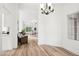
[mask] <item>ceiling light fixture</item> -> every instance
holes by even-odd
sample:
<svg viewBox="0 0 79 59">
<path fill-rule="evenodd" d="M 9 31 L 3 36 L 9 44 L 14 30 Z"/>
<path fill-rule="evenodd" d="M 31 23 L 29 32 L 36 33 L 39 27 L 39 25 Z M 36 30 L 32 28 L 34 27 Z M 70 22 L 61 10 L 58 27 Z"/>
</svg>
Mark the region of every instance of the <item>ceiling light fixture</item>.
<svg viewBox="0 0 79 59">
<path fill-rule="evenodd" d="M 52 3 L 44 3 L 40 5 L 41 9 L 41 13 L 44 14 L 48 15 L 49 13 L 54 12 L 54 9 Z"/>
</svg>

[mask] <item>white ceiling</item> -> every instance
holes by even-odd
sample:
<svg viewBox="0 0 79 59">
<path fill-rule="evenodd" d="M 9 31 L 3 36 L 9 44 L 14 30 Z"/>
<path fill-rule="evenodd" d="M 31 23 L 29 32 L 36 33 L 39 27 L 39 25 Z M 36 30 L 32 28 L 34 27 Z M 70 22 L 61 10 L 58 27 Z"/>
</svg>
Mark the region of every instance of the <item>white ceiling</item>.
<svg viewBox="0 0 79 59">
<path fill-rule="evenodd" d="M 33 10 L 31 9 L 35 10 L 37 7 L 38 9 L 40 4 L 38 3 L 20 3 L 19 5 L 21 10 L 22 8 L 23 10 L 27 9 L 30 10 L 28 9 Z"/>
</svg>

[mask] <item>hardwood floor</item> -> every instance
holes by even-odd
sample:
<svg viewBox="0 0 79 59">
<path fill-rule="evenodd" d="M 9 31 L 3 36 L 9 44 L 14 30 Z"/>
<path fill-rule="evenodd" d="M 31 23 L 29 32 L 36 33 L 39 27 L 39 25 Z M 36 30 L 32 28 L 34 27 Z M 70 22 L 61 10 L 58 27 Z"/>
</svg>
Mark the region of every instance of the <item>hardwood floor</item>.
<svg viewBox="0 0 79 59">
<path fill-rule="evenodd" d="M 6 51 L 2 52 L 0 52 L 0 56 L 77 56 L 77 55 L 63 48 L 59 47 L 52 46 L 48 45 L 38 45 L 36 41 L 34 40 L 29 40 L 29 43 L 27 44 L 25 44 L 20 47 L 16 49 Z"/>
</svg>

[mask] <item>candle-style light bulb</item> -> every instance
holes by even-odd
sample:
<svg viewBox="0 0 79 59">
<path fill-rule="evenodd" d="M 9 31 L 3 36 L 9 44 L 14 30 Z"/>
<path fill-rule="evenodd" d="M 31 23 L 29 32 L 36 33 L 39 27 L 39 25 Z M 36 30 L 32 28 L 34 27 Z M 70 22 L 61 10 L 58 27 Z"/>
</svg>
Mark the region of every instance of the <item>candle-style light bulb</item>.
<svg viewBox="0 0 79 59">
<path fill-rule="evenodd" d="M 40 6 L 43 10 L 44 7 L 44 4 L 42 3 L 41 2 Z"/>
</svg>

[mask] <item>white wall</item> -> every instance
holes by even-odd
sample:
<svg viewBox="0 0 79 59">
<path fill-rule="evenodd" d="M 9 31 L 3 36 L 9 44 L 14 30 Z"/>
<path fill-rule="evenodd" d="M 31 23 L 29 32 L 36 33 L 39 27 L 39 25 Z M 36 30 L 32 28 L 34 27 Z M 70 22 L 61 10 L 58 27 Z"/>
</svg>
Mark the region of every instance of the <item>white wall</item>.
<svg viewBox="0 0 79 59">
<path fill-rule="evenodd" d="M 67 49 L 77 54 L 79 54 L 79 41 L 68 39 L 68 22 L 67 15 L 70 14 L 74 13 L 79 12 L 79 4 L 65 4 L 63 8 L 64 8 L 63 12 L 64 10 L 64 15 L 61 17 L 64 17 L 63 21 L 64 19 L 62 26 L 63 24 L 63 29 L 62 27 L 63 31 L 63 35 L 62 33 L 63 38 L 63 42 L 62 46 Z"/>
<path fill-rule="evenodd" d="M 23 13 L 20 9 L 19 12 L 19 22 L 18 20 L 19 26 L 18 24 L 19 28 L 18 31 L 21 32 L 23 28 L 23 22 L 22 17 Z"/>
<path fill-rule="evenodd" d="M 62 25 L 63 21 L 62 17 L 63 13 L 62 11 L 63 7 L 62 9 L 63 5 L 61 4 L 55 4 L 54 9 L 56 10 L 52 13 L 51 13 L 48 15 L 41 14 L 41 12 L 40 10 L 39 17 L 38 30 L 38 36 L 39 44 L 46 44 L 56 46 L 61 46 L 62 40 Z"/>
<path fill-rule="evenodd" d="M 2 20 L 1 13 L 2 15 L 1 10 L 1 3 L 0 6 L 0 52 L 2 49 L 2 34 L 1 36 L 2 32 L 1 33 L 2 30 L 2 22 L 1 18 Z"/>
</svg>

